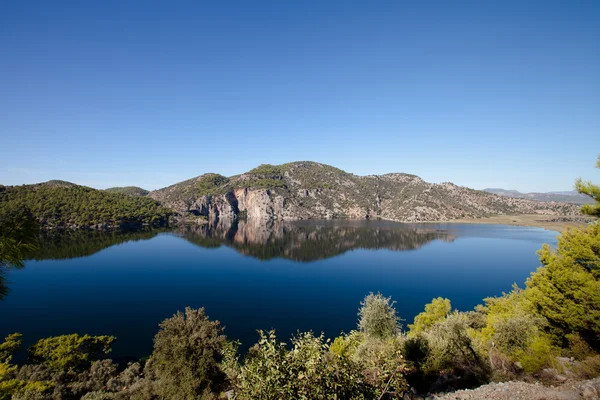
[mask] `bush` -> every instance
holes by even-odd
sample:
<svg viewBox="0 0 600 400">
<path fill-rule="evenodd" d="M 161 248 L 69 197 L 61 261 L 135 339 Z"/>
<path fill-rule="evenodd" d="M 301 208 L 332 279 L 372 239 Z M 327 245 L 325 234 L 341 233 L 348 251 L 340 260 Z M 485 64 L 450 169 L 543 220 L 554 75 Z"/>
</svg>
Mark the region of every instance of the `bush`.
<svg viewBox="0 0 600 400">
<path fill-rule="evenodd" d="M 559 354 L 558 350 L 553 346 L 550 338 L 545 335 L 538 335 L 529 344 L 527 348 L 516 351 L 515 356 L 521 364 L 525 372 L 530 373 L 534 373 L 539 371 L 544 368 L 549 367 L 553 368 L 557 366 L 556 358 Z"/>
<path fill-rule="evenodd" d="M 92 362 L 105 358 L 111 350 L 111 346 L 116 338 L 112 336 L 96 336 L 72 334 L 42 339 L 29 348 L 29 358 L 32 363 L 40 363 L 46 365 L 54 371 L 70 373 L 81 372 L 90 367 Z"/>
<path fill-rule="evenodd" d="M 425 311 L 416 316 L 413 324 L 409 325 L 410 335 L 414 335 L 425 331 L 432 327 L 435 323 L 444 319 L 451 312 L 451 304 L 449 299 L 438 297 L 425 306 Z"/>
<path fill-rule="evenodd" d="M 589 345 L 580 335 L 576 333 L 572 333 L 565 336 L 568 341 L 568 348 L 566 354 L 571 357 L 577 360 L 583 360 L 595 354 L 593 350 Z"/>
<path fill-rule="evenodd" d="M 470 327 L 468 317 L 462 313 L 454 312 L 445 319 L 436 323 L 426 334 L 429 349 L 429 353 L 424 368 L 425 372 L 430 373 L 450 372 L 463 377 L 464 385 L 472 385 L 487 381 L 491 372 L 488 365 L 476 350 L 471 336 L 469 332 Z"/>
<path fill-rule="evenodd" d="M 366 383 L 359 366 L 346 357 L 341 357 L 330 352 L 323 336 L 315 337 L 311 332 L 300 334 L 292 339 L 292 350 L 288 351 L 284 343 L 278 342 L 273 330 L 267 333 L 259 331 L 260 340 L 249 352 L 237 376 L 233 379 L 236 399 L 247 400 L 262 400 L 331 399 L 369 399 L 376 398 L 376 389 Z"/>
<path fill-rule="evenodd" d="M 382 339 L 394 336 L 400 331 L 399 320 L 394 307 L 395 302 L 379 293 L 375 294 L 369 293 L 361 303 L 361 307 L 358 312 L 359 320 L 359 330 L 369 336 Z"/>
<path fill-rule="evenodd" d="M 600 376 L 600 355 L 594 355 L 589 357 L 588 357 L 581 361 L 576 363 L 573 367 L 573 371 L 578 378 L 583 379 L 592 379 Z"/>
<path fill-rule="evenodd" d="M 224 388 L 225 376 L 219 365 L 223 357 L 223 352 L 226 342 L 222 327 L 218 321 L 210 321 L 203 308 L 199 309 L 186 308 L 184 313 L 178 312 L 172 317 L 160 323 L 160 332 L 155 336 L 152 357 L 151 370 L 156 379 L 155 386 L 157 394 L 163 398 L 175 399 L 187 399 L 194 398 L 209 399 L 214 397 L 213 393 L 218 393 Z"/>
</svg>

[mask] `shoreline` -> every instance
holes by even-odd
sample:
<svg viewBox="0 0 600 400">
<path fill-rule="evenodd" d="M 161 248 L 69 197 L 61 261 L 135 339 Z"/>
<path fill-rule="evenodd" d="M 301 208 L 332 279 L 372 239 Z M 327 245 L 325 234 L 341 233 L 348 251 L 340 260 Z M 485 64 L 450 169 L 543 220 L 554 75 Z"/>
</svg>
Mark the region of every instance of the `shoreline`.
<svg viewBox="0 0 600 400">
<path fill-rule="evenodd" d="M 586 226 L 587 222 L 577 221 L 555 221 L 555 219 L 566 218 L 564 219 L 583 218 L 585 217 L 553 215 L 537 214 L 523 214 L 521 215 L 500 215 L 487 217 L 458 219 L 449 221 L 431 221 L 425 223 L 450 224 L 482 224 L 505 225 L 542 228 L 558 232 L 562 232 L 571 227 L 581 228 Z"/>
</svg>

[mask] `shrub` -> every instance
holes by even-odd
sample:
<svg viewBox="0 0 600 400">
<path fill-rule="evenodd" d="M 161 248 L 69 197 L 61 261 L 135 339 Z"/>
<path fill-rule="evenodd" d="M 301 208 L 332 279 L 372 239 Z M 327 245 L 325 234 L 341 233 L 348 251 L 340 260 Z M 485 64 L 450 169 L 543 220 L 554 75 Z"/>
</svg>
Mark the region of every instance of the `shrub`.
<svg viewBox="0 0 600 400">
<path fill-rule="evenodd" d="M 266 332 L 259 331 L 260 340 L 249 352 L 234 382 L 236 399 L 270 400 L 323 399 L 337 398 L 342 399 L 369 399 L 376 398 L 374 388 L 366 383 L 358 365 L 345 357 L 340 357 L 330 352 L 322 336 L 315 337 L 311 332 L 300 334 L 292 339 L 292 350 L 288 351 L 285 344 L 277 341 L 274 331 Z"/>
<path fill-rule="evenodd" d="M 566 337 L 568 344 L 567 355 L 576 359 L 577 360 L 583 360 L 593 355 L 594 355 L 594 351 L 589 345 L 578 333 L 567 334 Z"/>
<path fill-rule="evenodd" d="M 465 376 L 465 384 L 469 385 L 486 381 L 489 377 L 490 370 L 487 364 L 476 350 L 469 332 L 470 327 L 468 317 L 462 313 L 454 312 L 445 319 L 436 323 L 426 334 L 429 347 L 429 353 L 424 368 L 425 372 L 432 373 L 437 373 L 445 371 Z"/>
<path fill-rule="evenodd" d="M 410 335 L 412 335 L 423 332 L 432 327 L 435 323 L 444 319 L 451 311 L 451 304 L 449 299 L 439 297 L 432 300 L 433 301 L 425 306 L 425 311 L 417 315 L 414 320 L 414 323 L 409 325 Z"/>
<path fill-rule="evenodd" d="M 369 293 L 361 303 L 361 307 L 358 312 L 359 320 L 358 326 L 360 331 L 369 336 L 383 339 L 391 337 L 395 335 L 400 331 L 399 320 L 394 307 L 395 302 L 379 293 L 375 294 Z"/>
<path fill-rule="evenodd" d="M 218 393 L 223 389 L 225 381 L 225 375 L 220 368 L 220 363 L 226 341 L 221 324 L 217 321 L 210 321 L 205 313 L 204 309 L 192 309 L 188 307 L 184 313 L 178 312 L 172 317 L 160 323 L 160 330 L 154 340 L 154 349 L 152 357 L 151 369 L 156 378 L 155 387 L 156 391 L 159 396 L 173 400 L 195 398 L 207 399 L 214 398 L 213 393 Z"/>
<path fill-rule="evenodd" d="M 579 379 L 592 379 L 600 376 L 600 355 L 594 355 L 589 357 L 588 357 L 581 361 L 576 363 L 573 367 L 573 371 Z"/>
<path fill-rule="evenodd" d="M 112 336 L 96 336 L 72 334 L 42 339 L 29 348 L 29 357 L 31 362 L 36 363 L 41 363 L 48 366 L 54 371 L 72 373 L 77 372 L 81 372 L 90 367 L 91 363 L 106 357 L 111 350 L 111 344 L 117 339 Z"/>
<path fill-rule="evenodd" d="M 556 367 L 556 358 L 559 354 L 558 350 L 553 346 L 550 338 L 546 335 L 538 335 L 529 344 L 527 348 L 518 350 L 515 352 L 515 356 L 521 364 L 525 372 L 530 373 L 535 373 L 546 367 Z"/>
</svg>

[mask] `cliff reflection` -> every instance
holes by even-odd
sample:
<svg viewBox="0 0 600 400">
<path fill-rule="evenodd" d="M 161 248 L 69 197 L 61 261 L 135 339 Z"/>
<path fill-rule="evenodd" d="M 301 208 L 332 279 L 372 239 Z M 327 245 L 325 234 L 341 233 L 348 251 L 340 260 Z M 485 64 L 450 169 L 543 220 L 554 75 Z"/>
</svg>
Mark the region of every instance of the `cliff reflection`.
<svg viewBox="0 0 600 400">
<path fill-rule="evenodd" d="M 149 240 L 161 233 L 170 232 L 196 245 L 206 248 L 231 247 L 242 254 L 264 260 L 283 258 L 299 261 L 312 261 L 332 257 L 354 249 L 386 249 L 399 251 L 417 249 L 434 240 L 455 240 L 447 230 L 438 229 L 434 227 L 399 224 L 381 221 L 306 221 L 291 223 L 272 221 L 234 221 L 220 220 L 215 223 L 202 225 L 184 225 L 169 229 L 152 229 L 133 231 L 78 231 L 47 233 L 40 238 L 38 250 L 28 258 L 37 260 L 64 259 L 90 256 L 106 248 L 130 241 Z"/>
<path fill-rule="evenodd" d="M 405 225 L 376 221 L 310 221 L 291 223 L 285 223 L 273 221 L 242 221 L 220 221 L 215 224 L 197 225 L 180 227 L 176 233 L 191 243 L 207 248 L 226 246 L 231 247 L 242 254 L 264 260 L 282 258 L 306 262 L 333 257 L 354 249 L 386 249 L 398 251 L 417 249 L 434 240 L 450 241 L 455 239 L 447 231 L 428 227 Z"/>
</svg>

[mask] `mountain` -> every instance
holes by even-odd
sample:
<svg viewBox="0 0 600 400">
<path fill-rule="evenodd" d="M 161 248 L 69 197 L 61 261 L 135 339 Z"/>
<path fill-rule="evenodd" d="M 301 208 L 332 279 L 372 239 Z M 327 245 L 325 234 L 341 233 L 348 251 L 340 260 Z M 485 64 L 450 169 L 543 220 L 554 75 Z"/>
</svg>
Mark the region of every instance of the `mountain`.
<svg viewBox="0 0 600 400">
<path fill-rule="evenodd" d="M 592 204 L 595 202 L 588 196 L 583 195 L 575 191 L 563 191 L 540 193 L 524 193 L 514 190 L 508 190 L 497 188 L 488 188 L 483 191 L 507 197 L 528 199 L 543 202 L 563 202 L 581 205 L 586 204 Z"/>
<path fill-rule="evenodd" d="M 28 209 L 38 221 L 43 229 L 65 228 L 69 229 L 84 228 L 94 228 L 99 229 L 133 225 L 161 225 L 167 223 L 172 211 L 162 206 L 157 202 L 147 197 L 136 197 L 118 193 L 112 193 L 62 181 L 50 181 L 43 183 L 30 185 L 12 186 L 0 186 L 0 218 L 10 218 L 14 210 Z"/>
<path fill-rule="evenodd" d="M 118 193 L 133 196 L 147 196 L 149 192 L 149 191 L 139 187 L 133 186 L 129 186 L 125 187 L 114 187 L 105 189 L 106 192 L 113 193 Z"/>
<path fill-rule="evenodd" d="M 276 165 L 263 164 L 243 174 L 229 177 L 214 173 L 205 174 L 149 193 L 149 197 L 182 214 L 206 216 L 210 219 L 243 217 L 257 219 L 297 220 L 302 219 L 361 219 L 376 218 L 404 222 L 438 221 L 503 214 L 532 214 L 579 215 L 579 207 L 572 204 L 553 202 L 541 202 L 525 199 L 505 197 L 448 183 L 435 184 L 426 182 L 417 176 L 403 173 L 393 173 L 382 175 L 358 176 L 328 165 L 306 161 Z"/>
</svg>

